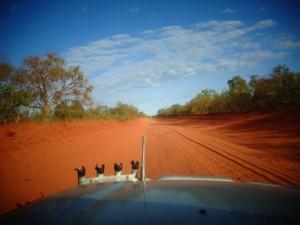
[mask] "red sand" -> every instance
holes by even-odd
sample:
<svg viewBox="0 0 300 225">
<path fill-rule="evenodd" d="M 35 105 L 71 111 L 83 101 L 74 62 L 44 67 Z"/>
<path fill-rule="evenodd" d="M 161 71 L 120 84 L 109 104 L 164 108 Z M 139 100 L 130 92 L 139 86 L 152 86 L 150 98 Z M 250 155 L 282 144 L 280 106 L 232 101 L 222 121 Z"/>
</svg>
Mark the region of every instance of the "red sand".
<svg viewBox="0 0 300 225">
<path fill-rule="evenodd" d="M 1 177 L 0 214 L 16 207 L 16 203 L 24 203 L 38 198 L 42 195 L 46 196 L 77 185 L 77 179 L 74 168 L 83 165 L 87 168 L 87 176 L 95 176 L 94 166 L 97 162 L 106 164 L 106 174 L 113 174 L 113 162 L 124 162 L 124 172 L 130 172 L 130 159 L 141 159 L 141 138 L 144 134 L 147 139 L 147 177 L 154 178 L 165 175 L 191 175 L 229 177 L 239 181 L 254 181 L 293 185 L 300 185 L 300 113 L 290 112 L 278 112 L 276 113 L 254 113 L 239 115 L 226 114 L 194 117 L 183 117 L 167 119 L 141 119 L 127 122 L 93 121 L 13 124 L 0 126 L 0 171 Z"/>
</svg>

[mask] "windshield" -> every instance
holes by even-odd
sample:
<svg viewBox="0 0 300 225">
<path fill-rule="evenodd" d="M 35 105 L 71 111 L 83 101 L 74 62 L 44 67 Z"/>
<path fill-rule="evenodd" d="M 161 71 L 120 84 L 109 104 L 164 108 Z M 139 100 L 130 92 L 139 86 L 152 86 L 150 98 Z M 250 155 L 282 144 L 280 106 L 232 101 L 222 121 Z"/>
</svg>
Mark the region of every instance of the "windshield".
<svg viewBox="0 0 300 225">
<path fill-rule="evenodd" d="M 247 7 L 240 1 L 205 1 L 71 1 L 25 1 L 1 1 L 0 26 L 1 41 L 0 50 L 0 169 L 1 178 L 0 214 L 78 185 L 78 176 L 83 176 L 81 169 L 84 165 L 84 176 L 88 178 L 98 175 L 130 174 L 139 160 L 139 169 L 133 177 L 140 179 L 143 145 L 145 150 L 145 178 L 154 180 L 162 176 L 193 176 L 231 179 L 241 183 L 253 182 L 295 186 L 300 186 L 300 67 L 299 6 L 293 2 L 248 2 Z"/>
</svg>

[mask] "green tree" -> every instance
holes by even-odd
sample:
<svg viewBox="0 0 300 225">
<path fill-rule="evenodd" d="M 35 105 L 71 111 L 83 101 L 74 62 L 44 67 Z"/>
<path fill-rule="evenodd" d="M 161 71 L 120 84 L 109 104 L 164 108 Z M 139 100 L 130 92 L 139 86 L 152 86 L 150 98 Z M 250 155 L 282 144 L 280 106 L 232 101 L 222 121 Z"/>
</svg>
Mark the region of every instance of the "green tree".
<svg viewBox="0 0 300 225">
<path fill-rule="evenodd" d="M 297 104 L 299 104 L 300 92 L 300 74 L 289 70 L 289 68 L 285 66 L 278 66 L 273 69 L 273 73 L 271 75 L 272 87 L 274 94 L 275 101 L 274 105 L 289 106 Z"/>
<path fill-rule="evenodd" d="M 192 115 L 196 115 L 201 114 L 214 112 L 216 111 L 214 103 L 218 95 L 217 92 L 211 89 L 204 89 L 206 90 L 202 90 L 200 94 L 199 94 L 188 103 L 186 105 L 186 109 L 188 113 Z"/>
<path fill-rule="evenodd" d="M 100 108 L 102 108 L 101 113 L 101 117 L 107 119 L 116 119 L 124 121 L 131 119 L 137 118 L 139 117 L 143 117 L 144 115 L 143 113 L 139 112 L 137 108 L 131 105 L 126 104 L 119 102 L 115 107 L 111 108 L 103 106 Z"/>
<path fill-rule="evenodd" d="M 105 106 L 100 106 L 102 105 L 96 104 L 97 105 L 90 104 L 88 108 L 86 110 L 85 114 L 87 118 L 95 119 L 99 119 L 103 117 L 103 113 L 105 112 L 106 108 Z"/>
<path fill-rule="evenodd" d="M 167 109 L 163 108 L 161 109 L 159 109 L 157 113 L 158 118 L 159 117 L 163 117 L 167 116 Z"/>
<path fill-rule="evenodd" d="M 257 110 L 272 109 L 280 107 L 290 107 L 300 109 L 300 73 L 289 70 L 289 68 L 285 66 L 276 66 L 269 76 L 259 77 L 256 75 L 252 76 L 249 84 L 240 76 L 235 76 L 230 80 L 228 82 L 228 89 L 219 94 L 215 91 L 210 89 L 205 89 L 193 99 L 182 106 L 176 104 L 172 106 L 158 110 L 157 116 L 171 116 L 178 115 L 179 109 L 183 109 L 180 113 L 188 115 L 196 115 L 208 113 L 223 112 L 243 112 Z"/>
<path fill-rule="evenodd" d="M 69 107 L 67 102 L 66 101 L 62 101 L 56 105 L 54 112 L 55 117 L 61 119 L 69 119 L 70 117 L 71 116 Z"/>
<path fill-rule="evenodd" d="M 28 106 L 30 103 L 30 93 L 27 92 L 22 90 L 18 90 L 12 83 L 11 85 L 11 80 L 14 75 L 16 70 L 15 70 L 13 66 L 8 63 L 0 63 L 0 122 L 3 123 L 15 121 L 22 116 L 22 114 L 24 111 L 24 107 Z"/>
<path fill-rule="evenodd" d="M 228 108 L 232 111 L 238 112 L 242 112 L 251 110 L 252 104 L 251 96 L 250 92 L 250 88 L 247 83 L 242 77 L 238 76 L 235 76 L 230 80 L 228 82 L 229 89 L 228 92 L 229 97 L 228 102 Z"/>
<path fill-rule="evenodd" d="M 255 76 L 252 76 L 250 81 L 249 84 L 251 88 L 251 92 L 253 101 L 254 108 L 260 110 L 268 108 L 273 107 L 274 103 L 275 95 L 274 91 L 272 89 L 272 83 L 270 79 L 260 78 L 258 76 L 254 75 Z"/>
<path fill-rule="evenodd" d="M 119 118 L 125 120 L 131 119 L 134 118 L 139 117 L 140 114 L 137 108 L 131 105 L 129 105 L 119 102 L 115 108 L 114 107 L 114 111 Z"/>
<path fill-rule="evenodd" d="M 37 56 L 29 57 L 24 60 L 24 67 L 18 73 L 14 80 L 15 84 L 32 94 L 32 107 L 39 109 L 46 118 L 50 111 L 60 104 L 65 104 L 62 102 L 71 102 L 75 99 L 80 100 L 84 104 L 85 102 L 90 100 L 90 94 L 92 90 L 92 86 L 88 82 L 84 75 L 78 66 L 74 67 L 66 67 L 65 62 L 63 59 L 54 54 L 48 54 L 44 59 Z"/>
<path fill-rule="evenodd" d="M 260 78 L 257 76 L 252 76 L 251 78 L 250 85 L 252 90 L 253 100 L 254 104 L 257 109 L 271 109 L 281 107 L 299 107 L 300 101 L 300 74 L 289 70 L 286 66 L 278 66 L 273 69 L 273 71 L 268 77 Z"/>
<path fill-rule="evenodd" d="M 184 113 L 184 109 L 182 105 L 178 104 L 175 104 L 171 106 L 170 109 L 171 113 L 170 111 L 171 114 L 176 116 L 183 115 Z"/>
<path fill-rule="evenodd" d="M 74 99 L 71 104 L 70 107 L 72 117 L 77 118 L 83 118 L 85 114 L 85 112 L 84 107 L 82 103 L 79 99 Z"/>
</svg>

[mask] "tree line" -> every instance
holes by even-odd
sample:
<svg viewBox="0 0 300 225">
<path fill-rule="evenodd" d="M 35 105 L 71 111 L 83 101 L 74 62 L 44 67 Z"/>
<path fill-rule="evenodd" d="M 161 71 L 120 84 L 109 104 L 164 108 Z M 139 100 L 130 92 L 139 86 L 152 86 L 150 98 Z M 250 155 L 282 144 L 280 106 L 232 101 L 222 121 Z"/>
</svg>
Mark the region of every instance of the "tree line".
<svg viewBox="0 0 300 225">
<path fill-rule="evenodd" d="M 261 110 L 271 110 L 281 108 L 287 108 L 300 109 L 300 73 L 292 71 L 287 66 L 276 66 L 268 76 L 263 76 L 253 75 L 249 82 L 248 82 L 240 76 L 235 76 L 227 82 L 228 88 L 220 93 L 211 89 L 202 90 L 199 94 L 184 105 L 176 104 L 166 108 L 160 109 L 157 113 L 157 117 L 163 117 L 185 115 L 195 115 L 226 112 L 236 112 L 240 113 Z"/>
<path fill-rule="evenodd" d="M 64 59 L 55 54 L 48 54 L 44 57 L 34 56 L 27 57 L 21 67 L 17 68 L 7 62 L 0 62 L 0 123 L 4 123 L 33 120 L 49 120 L 82 118 L 105 119 L 114 119 L 125 120 L 145 116 L 136 107 L 119 102 L 116 107 L 109 107 L 95 104 L 90 96 L 93 88 L 81 70 L 79 66 L 68 67 Z"/>
</svg>

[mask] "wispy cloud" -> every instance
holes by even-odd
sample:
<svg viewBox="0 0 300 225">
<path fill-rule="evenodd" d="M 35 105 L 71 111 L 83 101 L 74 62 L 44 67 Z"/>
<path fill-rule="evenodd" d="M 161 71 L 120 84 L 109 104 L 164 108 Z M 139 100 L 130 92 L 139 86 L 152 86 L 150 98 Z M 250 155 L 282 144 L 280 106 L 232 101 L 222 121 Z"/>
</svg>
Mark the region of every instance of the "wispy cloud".
<svg viewBox="0 0 300 225">
<path fill-rule="evenodd" d="M 222 13 L 227 14 L 232 14 L 236 12 L 236 10 L 231 8 L 226 8 L 222 10 Z"/>
<path fill-rule="evenodd" d="M 130 9 L 130 13 L 137 13 L 141 10 L 140 9 L 136 7 L 137 8 L 132 8 Z"/>
<path fill-rule="evenodd" d="M 258 8 L 257 11 L 260 12 L 264 12 L 266 10 L 266 6 L 262 6 Z"/>
<path fill-rule="evenodd" d="M 188 27 L 176 26 L 164 27 L 160 29 L 147 30 L 135 36 L 131 36 L 127 34 L 121 34 L 91 42 L 85 45 L 72 48 L 65 54 L 68 62 L 74 65 L 80 65 L 92 81 L 98 91 L 107 95 L 116 90 L 123 91 L 147 87 L 153 87 L 159 85 L 162 81 L 181 79 L 194 76 L 199 76 L 212 74 L 218 71 L 229 72 L 233 72 L 241 68 L 249 68 L 280 57 L 284 57 L 287 49 L 299 46 L 299 40 L 289 41 L 284 39 L 280 42 L 271 36 L 257 35 L 255 34 L 264 32 L 276 24 L 273 20 L 263 20 L 251 25 L 248 25 L 241 21 L 234 20 L 230 21 L 221 21 L 213 20 L 192 25 Z"/>
<path fill-rule="evenodd" d="M 258 22 L 252 26 L 250 26 L 244 29 L 249 32 L 249 31 L 253 31 L 269 28 L 274 26 L 275 25 L 277 24 L 272 20 L 270 19 L 266 20 L 263 20 Z"/>
<path fill-rule="evenodd" d="M 289 50 L 299 49 L 300 47 L 300 41 L 295 39 L 285 37 L 281 37 L 283 38 L 279 38 L 275 43 L 275 46 L 280 49 Z"/>
</svg>

